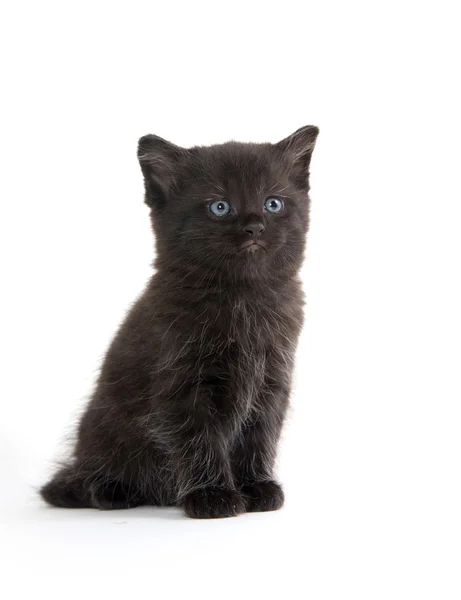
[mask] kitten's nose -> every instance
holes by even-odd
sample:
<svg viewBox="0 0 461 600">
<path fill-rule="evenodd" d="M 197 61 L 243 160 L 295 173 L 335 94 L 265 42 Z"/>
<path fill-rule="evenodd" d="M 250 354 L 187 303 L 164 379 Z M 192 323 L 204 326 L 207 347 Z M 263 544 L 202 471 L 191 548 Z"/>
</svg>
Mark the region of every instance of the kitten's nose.
<svg viewBox="0 0 461 600">
<path fill-rule="evenodd" d="M 263 223 L 259 222 L 251 222 L 243 227 L 243 231 L 248 234 L 252 236 L 256 237 L 262 234 L 265 230 Z"/>
</svg>

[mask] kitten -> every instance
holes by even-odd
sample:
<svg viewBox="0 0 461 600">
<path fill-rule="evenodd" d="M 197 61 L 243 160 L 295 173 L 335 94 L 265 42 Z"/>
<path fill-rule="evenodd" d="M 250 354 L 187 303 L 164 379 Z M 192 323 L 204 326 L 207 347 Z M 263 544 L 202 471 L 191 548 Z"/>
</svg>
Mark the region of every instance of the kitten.
<svg viewBox="0 0 461 600">
<path fill-rule="evenodd" d="M 93 396 L 80 422 L 73 457 L 40 492 L 48 503 L 62 507 L 128 508 L 143 504 L 182 507 L 190 518 L 230 517 L 246 511 L 267 511 L 281 508 L 285 496 L 273 473 L 277 444 L 289 399 L 294 354 L 302 322 L 303 295 L 297 273 L 302 263 L 309 220 L 309 164 L 319 129 L 307 125 L 277 144 L 228 143 L 207 147 L 181 148 L 151 134 L 139 139 L 138 155 L 145 182 L 145 201 L 150 208 L 157 249 L 156 272 L 126 318 L 108 349 Z"/>
</svg>

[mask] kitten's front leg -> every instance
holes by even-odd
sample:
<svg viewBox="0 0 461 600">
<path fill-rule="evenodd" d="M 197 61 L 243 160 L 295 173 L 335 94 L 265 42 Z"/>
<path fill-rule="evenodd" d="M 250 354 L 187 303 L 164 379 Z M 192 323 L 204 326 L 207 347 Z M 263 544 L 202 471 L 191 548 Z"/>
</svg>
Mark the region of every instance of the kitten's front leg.
<svg viewBox="0 0 461 600">
<path fill-rule="evenodd" d="M 179 452 L 177 465 L 178 469 L 179 498 L 187 516 L 194 518 L 218 518 L 235 516 L 245 511 L 245 502 L 240 492 L 236 489 L 233 478 L 227 449 L 228 445 L 224 436 L 215 431 L 211 431 L 208 425 L 188 433 L 189 439 L 182 444 Z"/>
<path fill-rule="evenodd" d="M 284 494 L 282 488 L 274 479 L 274 466 L 279 438 L 288 402 L 289 386 L 281 384 L 273 388 L 269 396 L 262 394 L 259 408 L 255 414 L 255 418 L 243 428 L 238 444 L 234 448 L 232 459 L 234 475 L 237 485 L 246 499 L 246 508 L 247 512 L 271 511 L 281 508 L 284 502 Z"/>
<path fill-rule="evenodd" d="M 177 503 L 184 508 L 187 516 L 194 518 L 218 518 L 234 516 L 245 511 L 245 501 L 241 493 L 236 489 L 230 461 L 230 444 L 229 439 L 231 432 L 225 418 L 221 414 L 219 418 L 210 390 L 205 387 L 198 390 L 185 400 L 180 411 L 175 411 L 175 415 L 170 414 L 166 422 L 170 423 L 168 438 L 170 459 L 177 490 Z"/>
<path fill-rule="evenodd" d="M 215 429 L 214 423 L 206 423 L 199 427 L 191 429 L 187 432 L 184 440 L 178 447 L 177 460 L 179 496 L 187 516 L 194 518 L 218 518 L 235 516 L 245 511 L 245 502 L 240 492 L 236 489 L 231 469 L 228 448 L 229 444 L 224 433 Z"/>
<path fill-rule="evenodd" d="M 265 419 L 259 419 L 254 423 L 246 426 L 243 431 L 238 445 L 235 450 L 233 455 L 234 473 L 238 487 L 246 500 L 246 512 L 272 511 L 281 508 L 284 502 L 284 496 L 282 488 L 274 479 L 273 468 L 275 460 L 276 446 L 280 430 L 280 426 Z"/>
</svg>

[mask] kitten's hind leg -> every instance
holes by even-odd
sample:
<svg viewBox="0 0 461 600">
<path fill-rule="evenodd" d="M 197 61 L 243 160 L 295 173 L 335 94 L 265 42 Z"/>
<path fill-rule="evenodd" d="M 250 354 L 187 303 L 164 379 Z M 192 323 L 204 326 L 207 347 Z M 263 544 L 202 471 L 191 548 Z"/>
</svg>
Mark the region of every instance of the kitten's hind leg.
<svg viewBox="0 0 461 600">
<path fill-rule="evenodd" d="M 64 468 L 55 475 L 52 480 L 43 486 L 40 490 L 40 495 L 45 502 L 54 506 L 66 508 L 87 508 L 91 507 L 91 503 L 89 494 L 84 485 L 84 480 L 78 477 L 72 468 Z"/>
<path fill-rule="evenodd" d="M 146 503 L 143 497 L 132 487 L 122 482 L 109 479 L 102 481 L 87 473 L 79 475 L 78 470 L 69 467 L 58 472 L 52 480 L 40 489 L 40 494 L 47 503 L 58 507 L 71 508 L 96 508 L 104 510 L 132 508 Z"/>
</svg>

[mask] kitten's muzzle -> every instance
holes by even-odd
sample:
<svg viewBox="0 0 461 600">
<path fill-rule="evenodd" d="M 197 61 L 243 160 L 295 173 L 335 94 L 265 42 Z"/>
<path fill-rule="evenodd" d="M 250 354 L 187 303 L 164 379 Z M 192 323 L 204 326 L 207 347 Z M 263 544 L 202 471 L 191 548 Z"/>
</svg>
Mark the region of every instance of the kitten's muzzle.
<svg viewBox="0 0 461 600">
<path fill-rule="evenodd" d="M 267 244 L 263 240 L 257 239 L 251 239 L 246 241 L 240 245 L 240 250 L 242 251 L 244 250 L 253 251 L 261 249 L 265 249 L 267 248 Z"/>
</svg>

